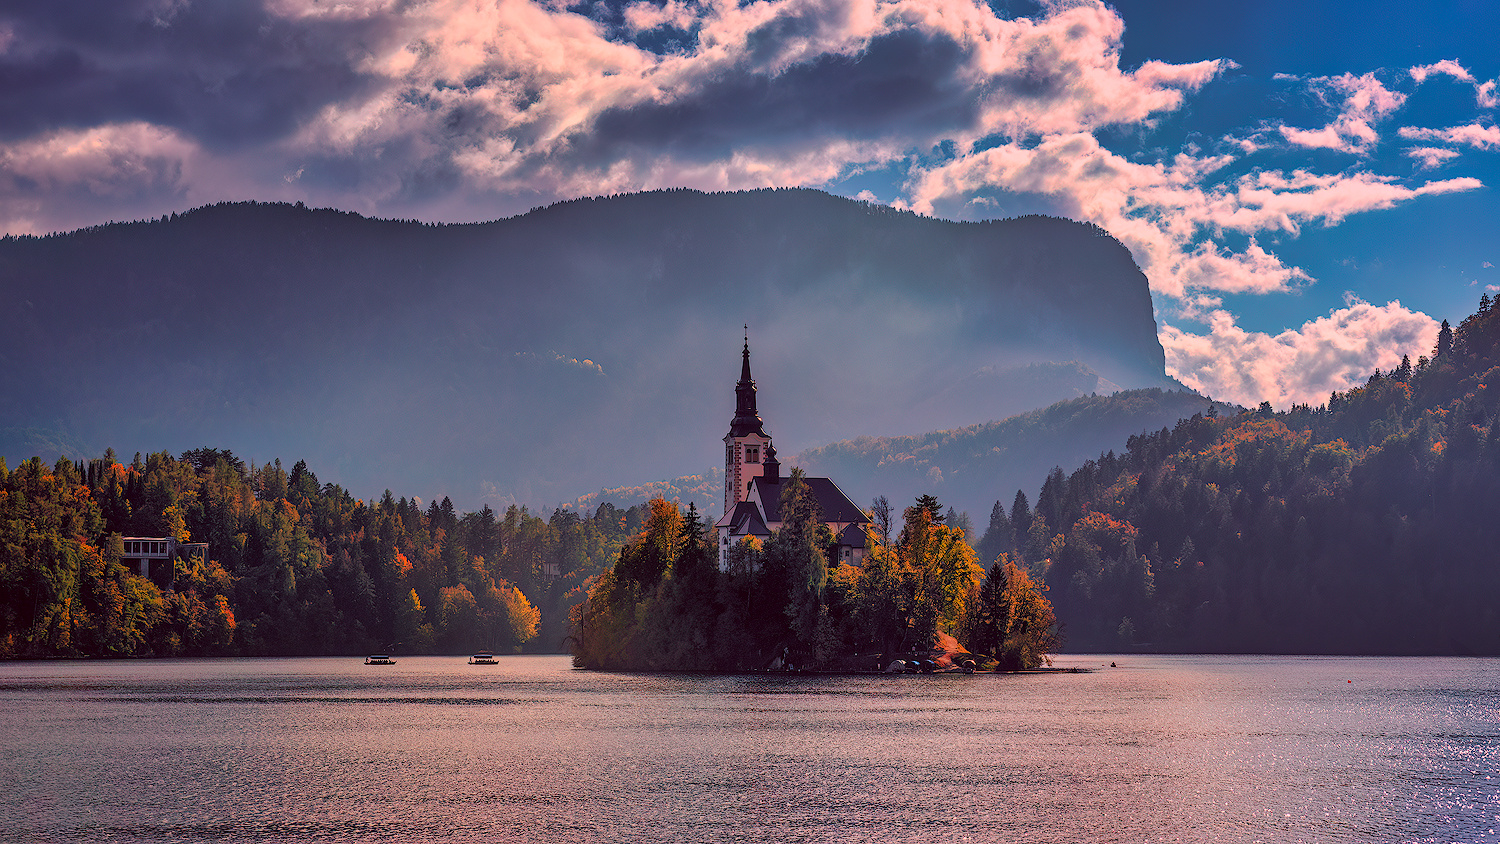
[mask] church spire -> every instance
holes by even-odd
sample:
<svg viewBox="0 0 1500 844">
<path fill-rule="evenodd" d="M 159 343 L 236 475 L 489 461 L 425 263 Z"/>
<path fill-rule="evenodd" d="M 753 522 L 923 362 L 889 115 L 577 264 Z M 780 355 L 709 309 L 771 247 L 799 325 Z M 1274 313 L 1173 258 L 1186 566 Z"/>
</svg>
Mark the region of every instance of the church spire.
<svg viewBox="0 0 1500 844">
<path fill-rule="evenodd" d="M 746 334 L 742 357 L 742 370 L 740 379 L 736 386 L 736 412 L 731 424 L 729 436 L 735 438 L 755 433 L 765 436 L 763 425 L 756 406 L 756 389 L 750 368 L 750 354 L 748 344 L 748 327 L 746 327 Z"/>
<path fill-rule="evenodd" d="M 749 359 L 748 336 L 748 327 L 746 326 L 745 330 L 746 332 L 744 342 L 742 367 L 742 371 L 740 379 L 741 383 L 749 382 L 753 384 L 753 380 L 751 375 Z"/>
</svg>

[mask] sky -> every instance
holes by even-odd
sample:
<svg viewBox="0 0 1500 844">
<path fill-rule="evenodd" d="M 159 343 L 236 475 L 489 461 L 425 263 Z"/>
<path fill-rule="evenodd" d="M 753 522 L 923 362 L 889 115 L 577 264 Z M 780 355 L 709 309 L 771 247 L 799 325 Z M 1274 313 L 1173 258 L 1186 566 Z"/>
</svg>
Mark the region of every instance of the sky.
<svg viewBox="0 0 1500 844">
<path fill-rule="evenodd" d="M 13 0 L 0 7 L 0 233 L 35 234 L 158 216 L 224 200 L 298 201 L 383 217 L 449 222 L 495 220 L 568 198 L 680 186 L 714 191 L 798 185 L 950 219 L 977 220 L 1043 213 L 1098 223 L 1123 241 L 1150 280 L 1169 373 L 1220 401 L 1314 404 L 1433 346 L 1439 320 L 1459 321 L 1500 286 L 1496 185 L 1500 183 L 1500 3 L 1284 0 L 1224 4 L 1168 0 L 1023 2 L 1007 0 L 609 0 L 571 5 L 557 0 Z"/>
</svg>

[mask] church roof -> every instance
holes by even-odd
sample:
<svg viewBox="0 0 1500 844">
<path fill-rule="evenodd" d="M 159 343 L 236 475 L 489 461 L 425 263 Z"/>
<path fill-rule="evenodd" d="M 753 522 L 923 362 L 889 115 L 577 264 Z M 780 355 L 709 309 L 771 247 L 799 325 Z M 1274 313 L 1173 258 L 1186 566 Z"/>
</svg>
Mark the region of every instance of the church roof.
<svg viewBox="0 0 1500 844">
<path fill-rule="evenodd" d="M 849 524 L 839 535 L 836 539 L 837 545 L 863 549 L 866 545 L 866 533 L 862 524 Z"/>
<path fill-rule="evenodd" d="M 738 536 L 746 535 L 767 536 L 771 533 L 755 505 L 749 501 L 742 501 L 737 503 L 733 509 L 716 523 L 715 527 L 729 527 L 731 534 Z"/>
<path fill-rule="evenodd" d="M 818 505 L 824 522 L 867 523 L 868 519 L 863 512 L 830 478 L 803 478 Z M 775 484 L 762 477 L 755 477 L 752 482 L 765 509 L 765 522 L 782 522 L 779 511 L 781 490 L 788 479 L 781 479 Z"/>
</svg>

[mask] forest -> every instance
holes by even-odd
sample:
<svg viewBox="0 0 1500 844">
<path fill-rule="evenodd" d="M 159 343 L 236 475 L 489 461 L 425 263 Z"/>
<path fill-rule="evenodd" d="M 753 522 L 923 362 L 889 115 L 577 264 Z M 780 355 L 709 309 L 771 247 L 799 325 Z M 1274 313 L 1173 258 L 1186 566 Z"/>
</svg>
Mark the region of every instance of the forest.
<svg viewBox="0 0 1500 844">
<path fill-rule="evenodd" d="M 1069 473 L 1052 469 L 1032 505 L 1024 490 L 994 505 L 982 536 L 971 546 L 965 518 L 925 495 L 899 515 L 877 498 L 864 566 L 828 565 L 824 529 L 810 501 L 782 502 L 793 518 L 767 542 L 736 545 L 723 572 L 699 514 L 660 499 L 626 509 L 604 502 L 590 513 L 558 508 L 546 520 L 522 508 L 459 514 L 447 499 L 422 506 L 414 497 L 363 502 L 334 484 L 321 484 L 306 464 L 247 466 L 231 452 L 215 449 L 44 463 L 35 457 L 11 469 L 0 460 L 0 657 L 352 654 L 387 648 L 405 653 L 571 648 L 579 665 L 615 668 L 747 669 L 777 660 L 806 667 L 847 667 L 849 657 L 919 649 L 944 634 L 1011 667 L 1036 664 L 1048 650 L 1400 654 L 1499 654 L 1500 432 L 1500 307 L 1487 296 L 1456 328 L 1444 322 L 1432 352 L 1329 397 L 1326 404 L 1219 414 L 1216 407 L 1128 441 Z M 209 545 L 207 557 L 182 557 L 164 583 L 134 575 L 122 562 L 126 536 L 170 537 Z"/>
<path fill-rule="evenodd" d="M 230 451 L 202 448 L 175 457 L 159 452 L 121 464 L 112 452 L 83 463 L 62 459 L 50 467 L 35 457 L 12 469 L 0 464 L 0 658 L 358 654 L 382 649 L 408 653 L 561 648 L 569 607 L 581 599 L 583 584 L 611 563 L 620 546 L 640 531 L 646 509 L 600 505 L 590 516 L 558 509 L 546 521 L 522 508 L 457 514 L 447 498 L 422 508 L 415 499 L 384 497 L 366 504 L 334 484 L 321 484 L 302 461 L 287 473 L 278 462 L 249 468 Z M 121 561 L 125 536 L 164 537 L 209 544 L 207 557 L 180 557 L 162 584 L 131 573 Z"/>
<path fill-rule="evenodd" d="M 896 656 L 927 654 L 943 635 L 968 644 L 975 667 L 1008 670 L 1039 667 L 1055 647 L 1055 619 L 1041 587 L 1015 565 L 1001 560 L 986 574 L 960 528 L 949 524 L 937 499 L 924 495 L 905 511 L 897 534 L 887 500 L 876 499 L 863 565 L 829 564 L 832 537 L 800 472 L 794 469 L 781 494 L 782 526 L 763 543 L 750 537 L 731 546 L 726 568 L 720 571 L 712 531 L 706 531 L 691 507 L 685 515 L 674 503 L 654 499 L 641 536 L 629 545 L 573 612 L 571 648 L 578 667 L 618 670 L 880 670 Z"/>
<path fill-rule="evenodd" d="M 386 495 L 369 505 L 334 484 L 322 484 L 302 461 L 286 472 L 278 462 L 249 468 L 231 452 L 206 447 L 178 455 L 156 453 L 121 464 L 112 452 L 87 462 L 26 460 L 13 471 L 0 462 L 0 658 L 361 654 L 377 650 L 416 654 L 561 649 L 567 636 L 580 664 L 609 668 L 756 669 L 774 655 L 807 667 L 830 667 L 848 654 L 924 649 L 936 631 L 977 631 L 1009 665 L 1035 664 L 1044 658 L 1053 624 L 1045 600 L 1024 572 L 996 568 L 989 579 L 1014 588 L 980 593 L 980 570 L 962 532 L 931 498 L 908 510 L 899 538 L 891 542 L 889 513 L 866 566 L 828 569 L 823 550 L 830 538 L 802 484 L 789 483 L 796 519 L 762 548 L 751 544 L 736 549 L 729 572 L 718 571 L 712 531 L 696 515 L 660 498 L 624 510 L 603 502 L 588 516 L 558 508 L 546 521 L 521 508 L 458 514 L 447 499 L 422 508 L 416 500 Z M 124 537 L 166 537 L 208 544 L 207 556 L 179 555 L 166 577 L 142 577 L 125 566 Z"/>
<path fill-rule="evenodd" d="M 1495 551 L 1500 532 L 1500 307 L 1485 293 L 1476 312 L 1455 328 L 1444 321 L 1433 352 L 1385 372 L 1375 371 L 1362 386 L 1331 394 L 1326 404 L 1274 412 L 1269 405 L 1222 418 L 1211 408 L 1169 428 L 1130 437 L 1123 455 L 1109 452 L 1068 474 L 1055 468 L 1043 482 L 1034 509 L 1021 491 L 1008 508 L 997 500 L 978 548 L 982 560 L 1005 555 L 1048 584 L 1070 651 L 1115 651 L 1391 654 L 1500 654 L 1500 558 Z"/>
</svg>

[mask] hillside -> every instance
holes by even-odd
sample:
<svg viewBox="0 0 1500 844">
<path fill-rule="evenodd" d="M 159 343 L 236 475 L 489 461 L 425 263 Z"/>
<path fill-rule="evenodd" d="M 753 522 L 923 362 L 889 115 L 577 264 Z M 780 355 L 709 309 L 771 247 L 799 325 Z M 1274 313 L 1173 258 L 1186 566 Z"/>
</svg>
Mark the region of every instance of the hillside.
<svg viewBox="0 0 1500 844">
<path fill-rule="evenodd" d="M 649 482 L 632 486 L 613 487 L 584 495 L 562 505 L 565 511 L 585 514 L 594 512 L 600 505 L 607 504 L 622 509 L 646 505 L 653 499 L 659 498 L 678 504 L 683 510 L 693 506 L 701 513 L 719 509 L 724 495 L 723 470 L 717 466 L 701 474 Z"/>
<path fill-rule="evenodd" d="M 809 449 L 791 458 L 786 465 L 802 468 L 810 475 L 832 477 L 855 501 L 867 506 L 878 495 L 901 503 L 925 494 L 937 495 L 981 525 L 995 501 L 1003 498 L 1007 507 L 1017 488 L 1035 496 L 1035 480 L 1054 467 L 1073 469 L 1124 441 L 1128 436 L 1175 425 L 1178 420 L 1204 411 L 1214 403 L 1191 391 L 1127 390 L 1111 395 L 1087 395 L 1000 420 L 958 429 L 895 437 L 863 437 Z M 704 473 L 631 486 L 613 487 L 585 495 L 563 505 L 572 512 L 589 513 L 605 502 L 620 508 L 643 505 L 658 497 L 707 512 L 720 506 L 723 494 L 723 470 L 715 466 Z M 1077 370 L 1064 364 L 1044 368 Z"/>
<path fill-rule="evenodd" d="M 478 649 L 556 652 L 563 647 L 570 607 L 581 599 L 586 584 L 609 567 L 620 547 L 641 532 L 647 508 L 616 509 L 607 503 L 584 515 L 554 511 L 547 520 L 519 508 L 459 513 L 447 499 L 427 505 L 387 492 L 377 500 L 361 502 L 299 461 L 288 473 L 278 462 L 251 469 L 231 451 L 197 449 L 177 457 L 159 452 L 121 464 L 112 453 L 83 462 L 26 460 L 12 471 L 0 457 L 0 658 L 357 654 L 388 650 L 403 653 L 471 653 Z M 185 552 L 141 566 L 123 538 L 144 536 L 205 543 L 206 556 Z"/>
<path fill-rule="evenodd" d="M 490 224 L 435 226 L 283 204 L 223 204 L 151 221 L 108 225 L 50 237 L 0 239 L 0 283 L 13 307 L 0 347 L 0 452 L 15 464 L 31 455 L 90 457 L 109 447 L 179 452 L 213 443 L 233 443 L 251 462 L 306 459 L 352 493 L 374 498 L 388 485 L 468 507 L 516 502 L 545 507 L 626 478 L 687 476 L 717 463 L 744 324 L 749 326 L 766 415 L 786 453 L 839 439 L 969 425 L 1098 389 L 1167 385 L 1147 283 L 1124 247 L 1097 227 L 1041 216 L 974 224 L 941 221 L 801 189 L 715 194 L 676 190 L 567 202 Z M 1027 365 L 1078 362 L 1067 378 L 1027 378 Z"/>
<path fill-rule="evenodd" d="M 1200 414 L 1158 433 L 1130 437 L 1125 452 L 1047 477 L 1033 511 L 998 514 L 984 542 L 1017 555 L 1047 582 L 1072 650 L 1150 649 L 1163 651 L 1394 654 L 1500 654 L 1500 568 L 1495 565 L 1500 530 L 1500 311 L 1485 295 L 1477 312 L 1451 331 L 1446 321 L 1432 355 L 1371 376 L 1365 385 L 1331 396 L 1328 404 L 1273 413 L 1269 406 L 1233 415 Z"/>
<path fill-rule="evenodd" d="M 1154 389 L 1126 390 L 1113 395 L 1087 395 L 997 421 L 916 435 L 854 438 L 798 453 L 789 463 L 804 468 L 809 475 L 833 477 L 856 501 L 866 502 L 882 494 L 893 502 L 907 502 L 922 494 L 931 494 L 962 512 L 967 512 L 980 527 L 998 499 L 1009 505 L 1017 489 L 1035 496 L 1038 480 L 1055 467 L 1074 468 L 1122 444 L 1130 436 L 1175 425 L 1179 420 L 1205 411 L 1215 403 L 1193 392 Z"/>
</svg>

